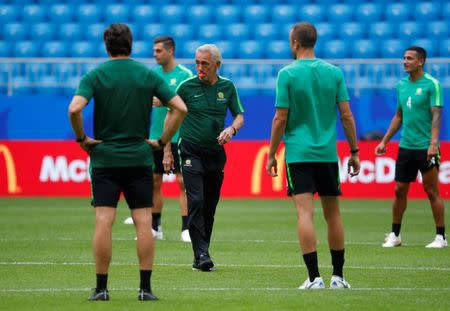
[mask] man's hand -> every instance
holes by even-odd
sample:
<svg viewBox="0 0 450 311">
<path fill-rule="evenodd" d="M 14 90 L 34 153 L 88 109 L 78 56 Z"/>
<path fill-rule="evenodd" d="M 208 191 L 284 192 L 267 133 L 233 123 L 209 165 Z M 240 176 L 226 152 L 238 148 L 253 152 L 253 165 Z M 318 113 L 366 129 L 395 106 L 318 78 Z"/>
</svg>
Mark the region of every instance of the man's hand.
<svg viewBox="0 0 450 311">
<path fill-rule="evenodd" d="M 379 156 L 380 155 L 384 155 L 386 152 L 386 144 L 382 142 L 375 148 L 375 154 Z"/>
<path fill-rule="evenodd" d="M 266 166 L 266 170 L 269 176 L 273 177 L 277 177 L 278 176 L 277 161 L 275 157 L 273 156 L 269 156 L 267 160 Z"/>
<path fill-rule="evenodd" d="M 156 108 L 154 107 L 161 107 L 163 106 L 161 101 L 158 98 L 154 97 L 153 96 L 152 107 Z"/>
<path fill-rule="evenodd" d="M 351 157 L 348 162 L 348 174 L 351 176 L 349 177 L 353 177 L 359 174 L 360 170 L 360 162 L 358 153 L 354 154 L 352 154 Z"/>
<path fill-rule="evenodd" d="M 438 155 L 439 151 L 438 144 L 430 143 L 427 153 L 427 161 L 429 161 L 434 157 Z"/>
<path fill-rule="evenodd" d="M 151 146 L 152 150 L 157 151 L 157 150 L 161 150 L 163 148 L 158 142 L 158 140 L 152 139 L 147 139 L 146 142 Z"/>
<path fill-rule="evenodd" d="M 232 127 L 228 127 L 224 129 L 217 138 L 219 145 L 223 145 L 229 141 L 230 141 L 235 132 Z"/>
<path fill-rule="evenodd" d="M 88 136 L 86 136 L 86 137 L 83 141 L 79 143 L 81 147 L 86 153 L 90 154 L 93 148 L 97 145 L 102 143 L 102 141 L 100 140 L 96 140 Z"/>
</svg>

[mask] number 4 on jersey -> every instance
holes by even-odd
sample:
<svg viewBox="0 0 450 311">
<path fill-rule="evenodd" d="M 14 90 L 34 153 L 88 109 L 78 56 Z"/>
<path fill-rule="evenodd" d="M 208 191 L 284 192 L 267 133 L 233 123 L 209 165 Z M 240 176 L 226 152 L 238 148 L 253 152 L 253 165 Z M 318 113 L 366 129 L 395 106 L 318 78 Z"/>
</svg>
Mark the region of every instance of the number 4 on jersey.
<svg viewBox="0 0 450 311">
<path fill-rule="evenodd" d="M 411 109 L 412 103 L 411 97 L 409 96 L 407 101 L 406 106 Z"/>
</svg>

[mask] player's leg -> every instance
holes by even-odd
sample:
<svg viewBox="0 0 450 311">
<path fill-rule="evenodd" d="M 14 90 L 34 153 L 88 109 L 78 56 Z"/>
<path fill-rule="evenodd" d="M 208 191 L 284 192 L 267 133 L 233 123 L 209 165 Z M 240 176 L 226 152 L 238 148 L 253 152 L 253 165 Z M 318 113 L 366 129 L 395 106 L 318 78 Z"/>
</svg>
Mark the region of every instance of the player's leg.
<svg viewBox="0 0 450 311">
<path fill-rule="evenodd" d="M 162 216 L 163 202 L 162 192 L 161 190 L 163 179 L 163 175 L 159 173 L 153 173 L 153 186 L 154 184 L 153 193 L 153 200 L 152 217 L 152 221 L 151 226 L 154 238 L 159 240 L 163 240 L 163 234 L 161 220 Z"/>
<path fill-rule="evenodd" d="M 188 215 L 187 200 L 185 187 L 183 177 L 181 173 L 180 166 L 180 159 L 178 151 L 178 146 L 176 143 L 172 143 L 172 152 L 174 159 L 174 172 L 176 176 L 177 183 L 180 190 L 179 198 L 179 202 L 181 218 L 181 240 L 185 242 L 192 242 L 189 235 L 188 224 Z"/>
</svg>

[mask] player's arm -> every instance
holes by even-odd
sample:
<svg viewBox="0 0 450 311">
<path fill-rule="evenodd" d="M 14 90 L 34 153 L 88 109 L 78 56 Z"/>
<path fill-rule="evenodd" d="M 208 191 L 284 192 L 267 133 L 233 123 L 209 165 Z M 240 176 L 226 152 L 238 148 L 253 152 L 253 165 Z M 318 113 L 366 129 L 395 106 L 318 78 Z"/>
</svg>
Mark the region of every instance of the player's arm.
<svg viewBox="0 0 450 311">
<path fill-rule="evenodd" d="M 344 133 L 347 139 L 350 148 L 350 152 L 351 156 L 348 162 L 348 174 L 352 177 L 358 175 L 360 170 L 359 151 L 357 143 L 356 133 L 356 129 L 353 115 L 349 105 L 349 101 L 342 101 L 338 103 L 338 107 L 340 114 L 340 119 L 343 127 Z"/>
<path fill-rule="evenodd" d="M 242 113 L 240 113 L 235 116 L 233 121 L 231 125 L 223 130 L 219 135 L 217 138 L 220 145 L 222 145 L 226 143 L 231 140 L 232 136 L 236 135 L 237 133 L 242 127 L 244 123 L 244 117 Z"/>
<path fill-rule="evenodd" d="M 386 145 L 400 128 L 402 125 L 402 110 L 398 107 L 397 110 L 393 118 L 392 119 L 388 129 L 379 145 L 375 148 L 375 154 L 377 155 L 381 155 L 385 154 L 386 150 Z"/>
<path fill-rule="evenodd" d="M 430 145 L 428 149 L 428 159 L 429 159 L 433 156 L 437 155 L 439 152 L 439 146 L 438 144 L 441 124 L 441 120 L 442 106 L 433 106 L 435 107 L 431 107 L 432 120 L 431 131 L 431 138 Z"/>
<path fill-rule="evenodd" d="M 269 175 L 273 177 L 277 176 L 277 161 L 275 157 L 276 152 L 280 143 L 286 127 L 288 118 L 289 108 L 279 108 L 277 107 L 272 123 L 271 135 L 270 144 L 267 163 L 266 166 L 266 170 Z"/>
<path fill-rule="evenodd" d="M 172 137 L 178 130 L 182 123 L 186 115 L 188 110 L 186 105 L 179 95 L 175 95 L 168 103 L 168 111 L 165 119 L 163 132 L 160 138 L 162 142 L 169 144 Z"/>
</svg>

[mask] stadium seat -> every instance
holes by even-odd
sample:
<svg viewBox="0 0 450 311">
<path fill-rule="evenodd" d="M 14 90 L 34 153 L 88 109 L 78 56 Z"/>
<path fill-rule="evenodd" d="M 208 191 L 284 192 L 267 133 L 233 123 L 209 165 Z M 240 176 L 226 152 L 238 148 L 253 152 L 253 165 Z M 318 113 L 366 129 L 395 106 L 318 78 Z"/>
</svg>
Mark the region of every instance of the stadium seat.
<svg viewBox="0 0 450 311">
<path fill-rule="evenodd" d="M 168 34 L 170 34 L 174 39 L 176 43 L 176 46 L 181 48 L 182 44 L 179 43 L 182 42 L 195 39 L 194 38 L 194 27 L 191 26 L 193 25 L 185 24 L 173 24 L 175 25 L 170 25 L 168 29 Z"/>
<path fill-rule="evenodd" d="M 286 40 L 276 40 L 271 42 L 267 45 L 263 45 L 263 49 L 265 52 L 265 58 L 272 59 L 291 59 L 292 56 L 289 44 L 290 43 Z"/>
<path fill-rule="evenodd" d="M 183 45 L 183 50 L 182 48 L 183 54 L 183 58 L 194 59 L 195 57 L 195 52 L 198 47 L 203 44 L 198 40 L 188 40 L 190 41 L 186 41 Z"/>
<path fill-rule="evenodd" d="M 16 22 L 18 18 L 18 11 L 16 7 L 16 6 L 4 4 L 1 4 L 0 7 L 0 19 L 2 22 L 2 24 Z"/>
<path fill-rule="evenodd" d="M 151 23 L 143 26 L 142 31 L 141 30 L 142 35 L 141 37 L 143 40 L 153 42 L 154 38 L 158 36 L 164 35 L 168 35 L 166 25 L 164 24 Z"/>
<path fill-rule="evenodd" d="M 92 4 L 81 4 L 83 5 L 79 5 L 75 12 L 76 20 L 80 22 L 88 24 L 93 23 L 98 23 L 102 21 L 103 19 L 103 10 L 99 10 L 101 9 L 96 5 Z"/>
<path fill-rule="evenodd" d="M 230 1 L 226 0 L 204 0 L 201 2 L 208 5 L 212 5 L 214 6 L 227 4 Z M 194 1 L 196 3 L 198 3 L 198 0 L 191 0 Z M 184 1 L 182 0 L 177 0 L 182 2 Z"/>
<path fill-rule="evenodd" d="M 352 17 L 354 8 L 352 5 L 342 4 L 334 4 L 329 6 L 327 14 L 329 22 L 340 23 L 346 22 L 352 20 Z"/>
<path fill-rule="evenodd" d="M 426 23 L 426 29 L 427 27 L 426 33 L 431 36 L 438 40 L 448 38 L 449 34 L 450 34 L 448 22 L 444 21 L 432 21 Z"/>
<path fill-rule="evenodd" d="M 35 87 L 35 92 L 39 93 L 40 94 L 58 94 L 63 92 L 63 88 L 59 87 L 59 82 L 55 76 L 53 75 L 43 75 L 45 76 L 40 76 L 39 81 L 39 86 Z"/>
<path fill-rule="evenodd" d="M 227 78 L 232 80 L 236 79 L 245 74 L 246 68 L 246 67 L 241 65 L 241 64 L 232 63 L 228 64 L 229 63 L 224 63 L 221 67 L 221 75 L 222 75 Z"/>
<path fill-rule="evenodd" d="M 365 24 L 353 22 L 346 22 L 348 23 L 344 23 L 340 24 L 339 31 L 340 38 L 346 40 L 354 40 L 361 39 L 365 37 L 367 28 Z"/>
<path fill-rule="evenodd" d="M 243 15 L 243 19 L 246 24 L 251 24 L 264 23 L 268 21 L 268 9 L 266 6 L 260 5 L 248 5 L 244 7 Z"/>
<path fill-rule="evenodd" d="M 148 58 L 152 57 L 153 53 L 152 47 L 151 43 L 141 40 L 137 41 L 134 41 L 133 43 L 131 57 L 134 58 Z"/>
<path fill-rule="evenodd" d="M 325 15 L 324 6 L 323 6 L 316 4 L 310 4 L 306 5 L 302 5 L 298 11 L 298 20 L 310 22 L 314 24 L 317 23 L 324 22 L 325 18 Z"/>
<path fill-rule="evenodd" d="M 50 41 L 44 43 L 42 49 L 42 56 L 47 57 L 64 57 L 68 56 L 68 52 L 69 48 L 68 47 L 64 41 Z"/>
<path fill-rule="evenodd" d="M 408 40 L 393 39 L 390 39 L 382 41 L 382 47 L 380 50 L 381 56 L 384 58 L 394 58 L 399 59 L 403 58 L 403 53 L 405 49 L 409 46 L 408 41 Z"/>
<path fill-rule="evenodd" d="M 232 5 L 220 5 L 215 11 L 215 17 L 214 22 L 218 23 L 219 24 L 227 24 L 236 23 L 240 22 L 240 11 L 236 6 Z"/>
<path fill-rule="evenodd" d="M 442 20 L 447 21 L 450 19 L 450 2 L 446 2 L 443 7 L 442 14 Z"/>
<path fill-rule="evenodd" d="M 223 29 L 217 24 L 201 24 L 198 29 L 198 39 L 201 41 L 208 42 L 217 41 L 221 39 L 222 39 Z"/>
<path fill-rule="evenodd" d="M 446 39 L 441 42 L 440 41 L 439 54 L 440 57 L 444 57 L 449 58 L 450 56 L 450 39 Z"/>
<path fill-rule="evenodd" d="M 194 5 L 192 6 L 186 8 L 186 9 L 189 14 L 187 14 L 187 23 L 195 25 L 207 24 L 211 23 L 212 19 L 212 15 L 209 6 L 203 5 Z"/>
<path fill-rule="evenodd" d="M 392 24 L 388 22 L 374 22 L 376 23 L 371 23 L 369 26 L 368 33 L 368 37 L 372 39 L 389 39 L 393 37 L 394 28 L 393 24 Z"/>
<path fill-rule="evenodd" d="M 253 40 L 246 40 L 241 42 L 240 41 L 239 48 L 240 58 L 243 59 L 258 59 L 262 58 L 263 54 L 263 50 L 259 41 Z"/>
<path fill-rule="evenodd" d="M 435 1 L 434 2 L 430 1 L 431 2 L 418 2 L 415 6 L 414 15 L 414 19 L 417 21 L 433 21 L 437 19 L 439 17 L 441 9 L 439 2 Z"/>
<path fill-rule="evenodd" d="M 23 7 L 22 16 L 22 21 L 29 23 L 37 23 L 44 22 L 46 19 L 48 10 L 45 6 L 32 4 L 28 4 L 30 5 L 26 5 Z"/>
<path fill-rule="evenodd" d="M 167 25 L 171 24 L 180 23 L 184 22 L 183 18 L 185 15 L 185 9 L 183 6 L 179 5 L 165 5 L 163 6 L 162 6 L 159 13 L 160 15 L 160 19 L 163 23 Z"/>
<path fill-rule="evenodd" d="M 49 20 L 54 23 L 58 24 L 65 23 L 70 23 L 73 19 L 73 13 L 74 9 L 73 6 L 66 4 L 55 4 L 50 7 L 49 16 Z"/>
<path fill-rule="evenodd" d="M 235 42 L 228 40 L 220 40 L 213 43 L 219 48 L 222 56 L 222 59 L 233 59 L 239 56 L 238 54 L 237 56 L 238 51 L 236 49 Z"/>
<path fill-rule="evenodd" d="M 0 41 L 0 57 L 10 57 L 12 53 L 12 46 L 10 42 L 4 41 Z"/>
<path fill-rule="evenodd" d="M 168 1 L 166 2 L 171 2 L 175 4 L 188 5 L 196 5 L 200 2 L 202 1 L 196 0 L 171 0 L 173 1 Z"/>
<path fill-rule="evenodd" d="M 438 56 L 438 43 L 436 40 L 428 38 L 412 38 L 410 44 L 412 45 L 421 47 L 425 49 L 427 53 L 427 58 L 436 57 Z"/>
<path fill-rule="evenodd" d="M 83 27 L 81 27 L 79 23 L 66 23 L 59 26 L 58 27 L 58 31 L 59 33 L 57 37 L 61 40 L 67 41 L 70 42 L 74 42 L 79 40 L 84 39 L 84 34 Z"/>
<path fill-rule="evenodd" d="M 361 39 L 353 42 L 352 47 L 351 57 L 354 58 L 375 58 L 378 56 L 377 53 L 377 48 L 375 44 L 372 40 L 365 39 Z"/>
<path fill-rule="evenodd" d="M 128 23 L 129 21 L 130 9 L 128 5 L 118 4 L 115 4 L 111 5 L 107 5 L 104 10 L 104 22 L 109 25 L 109 24 L 116 23 Z"/>
<path fill-rule="evenodd" d="M 336 37 L 336 29 L 337 27 L 332 23 L 328 23 L 322 22 L 324 23 L 319 23 L 315 24 L 316 30 L 317 30 L 318 38 L 324 40 L 328 40 L 337 38 Z"/>
<path fill-rule="evenodd" d="M 53 67 L 51 71 L 52 72 L 54 73 L 58 81 L 66 81 L 72 76 L 73 76 L 77 74 L 77 64 L 71 63 L 59 62 L 54 64 L 53 63 Z"/>
<path fill-rule="evenodd" d="M 31 39 L 40 42 L 52 40 L 56 37 L 56 28 L 54 24 L 52 23 L 38 23 L 36 24 L 31 24 L 30 27 L 30 33 Z"/>
<path fill-rule="evenodd" d="M 403 23 L 399 23 L 397 28 L 398 30 L 397 37 L 402 38 L 412 39 L 413 38 L 421 37 L 425 29 L 423 24 L 419 22 L 401 22 Z"/>
<path fill-rule="evenodd" d="M 28 77 L 22 76 L 14 76 L 12 79 L 12 83 L 13 95 L 26 95 L 33 94 L 34 89 L 33 91 L 32 83 Z"/>
<path fill-rule="evenodd" d="M 387 21 L 396 22 L 407 21 L 409 18 L 411 10 L 412 11 L 408 3 L 399 2 L 397 3 L 391 3 L 387 4 L 384 11 L 385 11 L 385 18 Z"/>
<path fill-rule="evenodd" d="M 133 42 L 136 40 L 142 40 L 142 27 L 138 24 L 130 23 L 126 23 L 132 33 Z"/>
<path fill-rule="evenodd" d="M 234 40 L 237 42 L 243 40 L 245 40 L 249 38 L 249 28 L 246 24 L 237 23 L 233 24 L 226 25 L 225 32 L 226 35 L 228 40 Z"/>
<path fill-rule="evenodd" d="M 17 41 L 14 46 L 13 55 L 15 57 L 35 57 L 39 56 L 39 47 L 37 42 L 31 41 Z"/>
<path fill-rule="evenodd" d="M 425 71 L 427 72 L 434 77 L 438 79 L 442 78 L 446 76 L 447 76 L 447 68 L 448 64 L 442 63 L 426 63 L 425 67 Z"/>
<path fill-rule="evenodd" d="M 382 7 L 380 4 L 376 3 L 364 3 L 357 6 L 355 15 L 354 16 L 356 20 L 356 21 L 360 22 L 371 23 L 381 20 L 382 12 Z"/>
<path fill-rule="evenodd" d="M 240 76 L 234 79 L 234 81 L 236 86 L 239 91 L 239 95 L 242 96 L 252 96 L 258 94 L 258 85 L 254 77 L 250 76 Z"/>
<path fill-rule="evenodd" d="M 140 24 L 155 23 L 159 21 L 158 15 L 159 16 L 156 6 L 148 5 L 137 5 L 133 7 L 132 6 L 131 15 L 131 21 Z"/>
<path fill-rule="evenodd" d="M 28 38 L 29 27 L 27 24 L 17 23 L 10 23 L 3 26 L 3 39 L 9 41 L 17 41 L 24 40 Z"/>
<path fill-rule="evenodd" d="M 297 22 L 296 10 L 295 12 L 294 7 L 295 6 L 287 5 L 275 5 L 271 10 L 271 15 L 272 23 L 292 23 Z"/>
<path fill-rule="evenodd" d="M 70 3 L 70 0 L 57 0 L 59 1 L 51 0 L 36 0 L 34 1 L 27 1 L 30 2 L 34 2 L 38 3 L 42 5 L 52 5 L 56 3 L 54 2 L 61 3 Z M 81 4 L 82 3 L 86 3 L 90 1 L 91 0 L 77 0 L 77 3 Z M 13 0 L 11 1 L 15 1 L 17 0 Z"/>
<path fill-rule="evenodd" d="M 81 58 L 88 57 L 95 57 L 97 53 L 95 46 L 96 46 L 95 43 L 87 41 L 79 41 L 73 43 L 69 52 L 69 53 L 71 57 Z"/>
<path fill-rule="evenodd" d="M 92 23 L 94 24 L 85 25 L 86 28 L 85 35 L 86 40 L 94 41 L 95 42 L 99 42 L 103 41 L 103 35 L 105 28 L 106 30 L 107 25 L 102 23 Z"/>
<path fill-rule="evenodd" d="M 260 41 L 265 42 L 278 39 L 278 37 L 279 29 L 278 24 L 266 23 L 262 23 L 264 24 L 260 24 L 254 25 L 254 31 L 255 39 Z"/>
<path fill-rule="evenodd" d="M 323 48 L 323 54 L 325 58 L 347 58 L 349 55 L 347 48 L 347 44 L 344 40 L 340 40 L 336 39 L 337 40 L 331 40 L 324 43 Z"/>
</svg>

